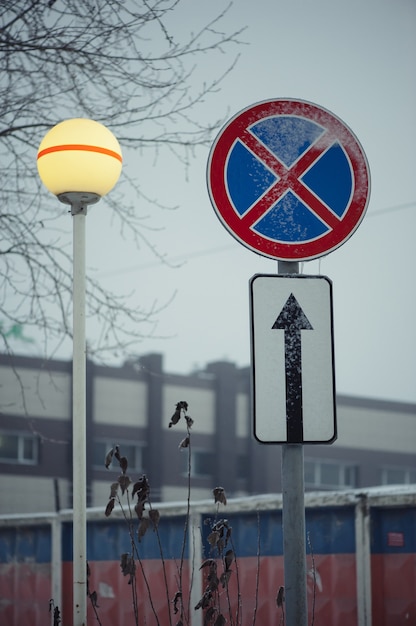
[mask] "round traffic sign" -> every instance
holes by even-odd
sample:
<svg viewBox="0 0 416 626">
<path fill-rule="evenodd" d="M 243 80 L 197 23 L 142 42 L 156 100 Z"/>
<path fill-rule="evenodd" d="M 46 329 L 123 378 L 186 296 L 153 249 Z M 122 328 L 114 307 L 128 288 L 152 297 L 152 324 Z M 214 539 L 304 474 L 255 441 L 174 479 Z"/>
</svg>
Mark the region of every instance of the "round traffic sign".
<svg viewBox="0 0 416 626">
<path fill-rule="evenodd" d="M 368 204 L 370 185 L 369 167 L 363 149 L 352 131 L 335 115 L 315 104 L 300 100 L 280 99 L 257 103 L 238 113 L 226 123 L 213 143 L 208 160 L 207 179 L 210 198 L 219 219 L 237 240 L 250 249 L 266 257 L 282 260 L 308 260 L 322 256 L 337 248 L 349 238 L 362 221 Z"/>
</svg>

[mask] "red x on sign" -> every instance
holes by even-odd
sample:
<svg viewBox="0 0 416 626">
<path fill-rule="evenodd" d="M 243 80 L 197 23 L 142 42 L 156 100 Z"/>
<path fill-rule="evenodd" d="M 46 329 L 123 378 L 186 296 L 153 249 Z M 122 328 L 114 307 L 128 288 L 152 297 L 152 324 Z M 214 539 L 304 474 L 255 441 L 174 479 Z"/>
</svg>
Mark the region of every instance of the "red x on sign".
<svg viewBox="0 0 416 626">
<path fill-rule="evenodd" d="M 224 127 L 213 144 L 208 163 L 208 188 L 213 206 L 225 227 L 244 245 L 265 256 L 278 259 L 305 260 L 321 256 L 340 246 L 356 229 L 364 216 L 369 196 L 369 171 L 365 155 L 357 139 L 346 125 L 326 110 L 307 102 L 291 100 L 274 100 L 257 104 L 237 114 Z"/>
</svg>

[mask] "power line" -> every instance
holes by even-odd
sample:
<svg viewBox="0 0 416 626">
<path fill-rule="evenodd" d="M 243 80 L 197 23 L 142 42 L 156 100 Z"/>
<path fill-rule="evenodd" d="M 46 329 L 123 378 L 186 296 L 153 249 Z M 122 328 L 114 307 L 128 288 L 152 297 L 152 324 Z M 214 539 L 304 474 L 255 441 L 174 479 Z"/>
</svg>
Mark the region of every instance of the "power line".
<svg viewBox="0 0 416 626">
<path fill-rule="evenodd" d="M 168 259 L 166 263 L 160 260 L 159 260 L 145 264 L 122 268 L 100 273 L 99 278 L 113 276 L 125 273 L 125 274 L 137 271 L 141 271 L 163 266 L 175 268 L 180 268 L 182 264 L 191 259 L 199 258 L 204 256 L 208 256 L 236 249 L 232 246 L 228 245 L 225 246 L 196 251 Z M 390 213 L 411 208 L 416 206 L 416 200 L 414 201 L 388 207 L 371 213 L 367 213 L 366 218 L 378 217 Z"/>
<path fill-rule="evenodd" d="M 389 207 L 367 214 L 367 217 L 376 217 L 384 214 L 391 213 L 396 211 L 405 209 L 410 208 L 416 206 L 416 201 L 412 201 L 412 202 L 402 204 Z"/>
</svg>

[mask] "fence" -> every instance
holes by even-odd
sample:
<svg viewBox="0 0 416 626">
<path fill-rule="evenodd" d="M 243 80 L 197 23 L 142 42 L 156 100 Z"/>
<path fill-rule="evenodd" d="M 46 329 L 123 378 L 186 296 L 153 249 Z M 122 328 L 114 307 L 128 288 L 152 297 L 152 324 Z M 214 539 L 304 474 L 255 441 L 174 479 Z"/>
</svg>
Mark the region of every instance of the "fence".
<svg viewBox="0 0 416 626">
<path fill-rule="evenodd" d="M 416 486 L 360 491 L 305 494 L 308 559 L 308 601 L 311 624 L 313 612 L 315 625 L 348 626 L 394 626 L 416 624 Z M 203 560 L 210 557 L 210 546 L 207 537 L 212 519 L 226 518 L 232 529 L 232 542 L 237 556 L 230 582 L 230 595 L 236 626 L 271 626 L 280 623 L 281 609 L 276 606 L 276 593 L 283 582 L 281 495 L 233 499 L 225 506 L 205 501 L 191 504 L 183 574 L 184 603 L 189 611 L 189 624 L 201 626 L 203 622 L 202 609 L 194 610 L 202 595 L 206 582 L 206 568 L 199 569 Z M 51 623 L 50 598 L 60 608 L 63 626 L 68 626 L 72 620 L 72 511 L 66 510 L 58 513 L 32 516 L 0 516 L 0 623 L 4 626 L 44 626 Z M 150 529 L 139 544 L 140 566 L 137 571 L 137 584 L 140 624 L 176 624 L 176 616 L 172 616 L 172 600 L 177 590 L 187 508 L 186 503 L 153 505 L 161 512 L 159 535 Z M 103 510 L 89 509 L 88 514 L 88 559 L 90 570 L 89 589 L 97 592 L 98 612 L 102 625 L 127 626 L 134 623 L 130 585 L 120 568 L 120 555 L 132 551 L 125 519 L 115 510 L 110 518 L 105 518 Z M 224 590 L 221 599 L 226 613 L 229 609 Z M 97 623 L 89 606 L 88 624 Z"/>
</svg>

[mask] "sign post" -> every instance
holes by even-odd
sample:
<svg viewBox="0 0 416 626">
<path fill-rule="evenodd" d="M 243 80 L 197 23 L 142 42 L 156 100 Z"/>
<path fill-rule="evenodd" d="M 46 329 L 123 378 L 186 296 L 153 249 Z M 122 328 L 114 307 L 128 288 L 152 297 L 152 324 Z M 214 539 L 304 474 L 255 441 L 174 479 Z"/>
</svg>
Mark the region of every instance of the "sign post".
<svg viewBox="0 0 416 626">
<path fill-rule="evenodd" d="M 304 494 L 304 456 L 302 443 L 295 444 L 283 444 L 282 449 L 281 465 L 282 497 L 283 549 L 284 561 L 284 586 L 287 626 L 293 626 L 297 625 L 307 626 L 308 622 L 306 575 L 306 540 Z M 278 273 L 291 270 L 294 274 L 298 274 L 298 263 L 291 263 L 291 267 L 286 267 L 290 264 L 278 261 Z"/>
<path fill-rule="evenodd" d="M 251 307 L 254 434 L 260 443 L 282 444 L 283 543 L 286 626 L 307 626 L 306 555 L 303 443 L 331 443 L 336 439 L 335 392 L 333 353 L 332 283 L 326 277 L 299 276 L 299 262 L 318 258 L 338 248 L 355 232 L 364 217 L 369 197 L 370 175 L 364 151 L 352 131 L 337 117 L 322 107 L 302 100 L 281 99 L 257 103 L 238 113 L 225 124 L 213 144 L 208 161 L 207 180 L 209 195 L 218 218 L 237 241 L 258 254 L 278 261 L 278 275 L 255 275 L 250 282 Z"/>
<path fill-rule="evenodd" d="M 288 625 L 307 625 L 306 567 L 306 543 L 305 532 L 303 443 L 331 443 L 336 437 L 335 391 L 333 358 L 332 283 L 324 276 L 304 276 L 298 274 L 298 262 L 278 262 L 279 275 L 256 275 L 250 280 L 251 331 L 253 382 L 254 436 L 262 443 L 282 443 L 283 552 L 284 558 L 286 619 Z"/>
</svg>

